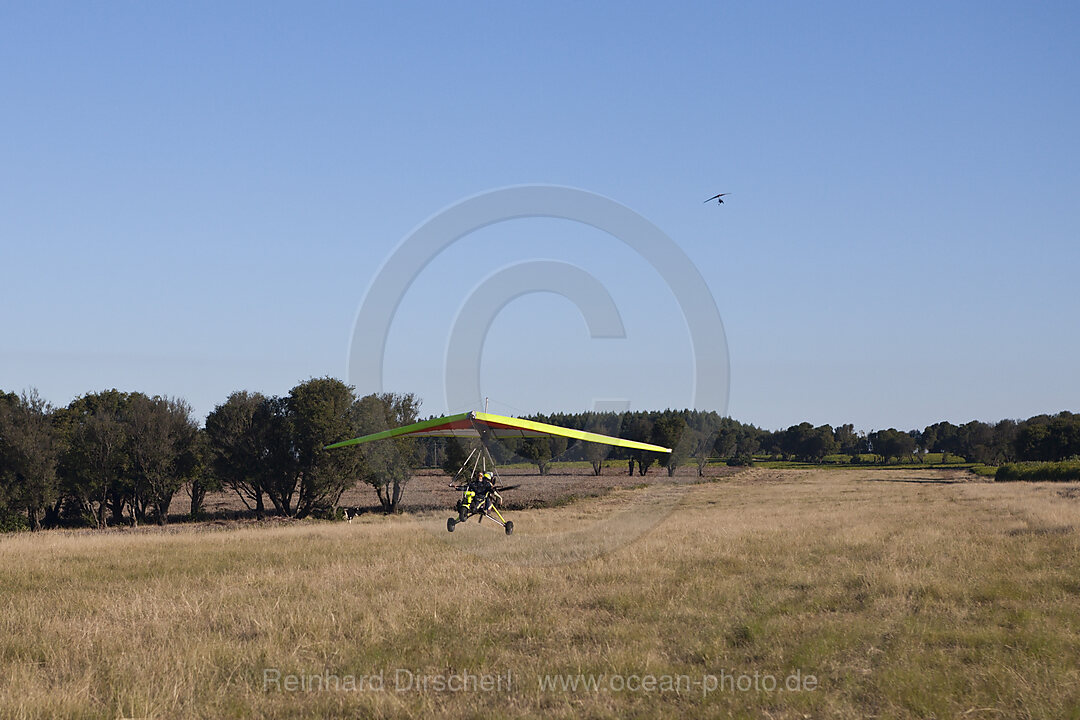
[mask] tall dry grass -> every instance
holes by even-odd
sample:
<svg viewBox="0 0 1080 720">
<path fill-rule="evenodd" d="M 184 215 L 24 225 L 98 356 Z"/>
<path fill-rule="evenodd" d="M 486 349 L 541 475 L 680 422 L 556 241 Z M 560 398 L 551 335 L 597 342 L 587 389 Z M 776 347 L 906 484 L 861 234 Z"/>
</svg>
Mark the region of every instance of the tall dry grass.
<svg viewBox="0 0 1080 720">
<path fill-rule="evenodd" d="M 753 471 L 716 483 L 673 490 L 631 489 L 556 509 L 515 513 L 516 535 L 473 523 L 446 534 L 444 514 L 218 531 L 202 529 L 26 534 L 0 539 L 0 717 L 401 717 L 436 714 L 451 717 L 685 717 L 1068 717 L 1080 714 L 1080 501 L 1070 486 L 940 482 L 944 475 L 906 471 Z M 620 691 L 609 683 L 615 676 L 684 676 L 694 682 L 724 674 L 784 678 L 796 671 L 819 681 L 815 690 L 797 692 L 693 687 L 678 691 Z M 462 671 L 510 675 L 510 690 L 394 692 L 395 669 L 436 677 Z M 384 674 L 383 691 L 265 691 L 265 672 L 275 668 L 285 675 L 356 677 Z M 609 684 L 596 691 L 540 690 L 542 675 L 602 674 Z"/>
</svg>

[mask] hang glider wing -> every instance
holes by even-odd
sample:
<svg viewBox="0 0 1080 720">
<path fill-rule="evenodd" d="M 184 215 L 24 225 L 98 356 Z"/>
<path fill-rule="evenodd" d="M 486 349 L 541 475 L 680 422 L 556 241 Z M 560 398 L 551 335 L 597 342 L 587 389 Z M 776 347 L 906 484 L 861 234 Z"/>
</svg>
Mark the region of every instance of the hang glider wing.
<svg viewBox="0 0 1080 720">
<path fill-rule="evenodd" d="M 626 448 L 666 453 L 671 453 L 670 449 L 656 445 L 516 418 L 481 412 L 469 412 L 424 421 L 328 445 L 325 449 L 332 449 L 396 437 L 480 437 L 515 438 L 557 436 Z"/>
</svg>

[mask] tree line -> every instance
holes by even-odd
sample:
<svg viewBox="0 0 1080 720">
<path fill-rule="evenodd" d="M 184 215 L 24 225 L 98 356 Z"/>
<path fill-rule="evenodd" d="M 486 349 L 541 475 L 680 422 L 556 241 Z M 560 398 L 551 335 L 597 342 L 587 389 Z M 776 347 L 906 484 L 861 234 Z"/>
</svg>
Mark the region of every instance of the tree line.
<svg viewBox="0 0 1080 720">
<path fill-rule="evenodd" d="M 529 416 L 529 419 L 662 445 L 674 449 L 670 456 L 585 443 L 569 446 L 564 438 L 537 438 L 522 442 L 515 450 L 517 454 L 535 463 L 543 475 L 554 458 L 591 461 L 596 474 L 600 473 L 602 459 L 626 459 L 631 473 L 636 462 L 637 473 L 644 476 L 654 462 L 673 474 L 676 468 L 694 461 L 701 472 L 710 458 L 725 458 L 732 464 L 748 464 L 755 456 L 773 459 L 820 463 L 829 458 L 850 462 L 878 462 L 924 461 L 927 453 L 941 454 L 945 462 L 951 459 L 993 465 L 1025 461 L 1059 461 L 1080 456 L 1080 415 L 1065 411 L 1054 415 L 1039 415 L 1021 421 L 1005 420 L 992 424 L 975 420 L 961 425 L 940 421 L 921 430 L 902 431 L 892 428 L 865 433 L 856 430 L 853 424 L 815 426 L 806 422 L 773 432 L 709 411 L 669 410 L 615 414 L 579 413 Z"/>
<path fill-rule="evenodd" d="M 960 425 L 944 422 L 935 423 L 920 430 L 899 431 L 894 428 L 867 433 L 857 433 L 851 424 L 834 427 L 826 425 L 816 427 L 805 423 L 774 432 L 760 431 L 754 452 L 761 452 L 784 459 L 819 462 L 831 455 L 849 456 L 852 462 L 861 462 L 865 455 L 873 455 L 882 463 L 905 460 L 922 461 L 928 453 L 941 453 L 944 461 L 951 457 L 964 461 L 992 465 L 1029 461 L 1060 461 L 1080 456 L 1080 415 L 1064 411 L 1054 415 L 1041 414 L 1021 421 L 1008 419 L 992 424 L 980 421 L 973 421 Z"/>
<path fill-rule="evenodd" d="M 168 522 L 170 504 L 181 490 L 187 493 L 190 516 L 199 518 L 208 492 L 226 491 L 235 494 L 256 517 L 272 514 L 297 518 L 334 513 L 344 491 L 362 482 L 371 486 L 383 512 L 396 513 L 413 469 L 425 466 L 456 472 L 476 443 L 450 438 L 398 438 L 340 451 L 325 451 L 328 444 L 417 421 L 421 402 L 412 394 L 381 393 L 358 397 L 353 388 L 334 378 L 315 378 L 299 384 L 284 397 L 237 391 L 216 407 L 201 427 L 183 399 L 112 390 L 82 395 L 65 407 L 53 408 L 34 391 L 17 394 L 0 391 L 0 527 L 110 526 Z M 806 422 L 773 432 L 708 411 L 670 410 L 620 413 L 562 413 L 528 416 L 533 420 L 665 446 L 673 453 L 663 454 L 553 437 L 530 438 L 494 443 L 488 448 L 497 462 L 527 461 L 547 475 L 555 461 L 587 461 L 598 476 L 610 461 L 625 462 L 628 474 L 646 475 L 655 464 L 672 474 L 680 467 L 693 463 L 701 475 L 711 458 L 726 459 L 729 464 L 749 464 L 757 457 L 820 463 L 827 458 L 883 462 L 920 461 L 929 453 L 994 465 L 1024 461 L 1057 461 L 1080 456 L 1080 415 L 1067 412 L 993 424 L 975 421 L 960 425 L 940 421 L 921 430 L 857 432 L 852 424 L 815 426 Z"/>
<path fill-rule="evenodd" d="M 318 378 L 296 385 L 285 398 L 238 391 L 212 411 L 201 428 L 185 400 L 114 390 L 84 394 L 61 409 L 52 407 L 33 390 L 20 395 L 0 391 L 0 528 L 30 527 L 136 525 L 147 522 L 166 524 L 172 500 L 183 489 L 187 492 L 191 517 L 201 516 L 207 492 L 224 490 L 235 493 L 258 517 L 270 512 L 296 518 L 333 512 L 343 492 L 360 480 L 374 486 L 386 512 L 395 511 L 416 458 L 409 443 L 372 444 L 359 452 L 327 452 L 325 445 L 416 420 L 419 403 L 413 395 L 387 393 L 357 397 L 352 388 L 333 378 Z"/>
</svg>

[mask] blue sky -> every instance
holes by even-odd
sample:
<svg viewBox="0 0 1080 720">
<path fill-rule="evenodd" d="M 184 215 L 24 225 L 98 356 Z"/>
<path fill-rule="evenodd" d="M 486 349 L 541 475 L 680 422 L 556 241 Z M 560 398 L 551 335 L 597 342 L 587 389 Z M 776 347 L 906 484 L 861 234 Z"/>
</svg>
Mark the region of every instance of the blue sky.
<svg viewBox="0 0 1080 720">
<path fill-rule="evenodd" d="M 537 183 L 577 187 L 614 199 L 644 216 L 680 245 L 708 283 L 725 324 L 731 365 L 729 413 L 762 426 L 853 422 L 864 430 L 1080 409 L 1080 295 L 1074 287 L 1080 252 L 1080 6 L 1066 2 L 585 4 L 492 2 L 481 4 L 70 3 L 4 5 L 0 16 L 0 388 L 36 388 L 55 404 L 107 387 L 186 397 L 201 417 L 235 389 L 282 393 L 308 376 L 344 376 L 357 310 L 381 265 L 414 227 L 465 198 L 504 186 Z M 569 221 L 520 219 L 472 233 L 430 263 L 403 300 L 386 345 L 386 389 L 418 391 L 429 414 L 447 410 L 441 378 L 449 324 L 474 287 L 506 264 L 533 259 L 563 260 L 589 271 L 608 289 L 627 327 L 626 340 L 591 340 L 575 307 L 557 294 L 528 294 L 503 309 L 487 336 L 480 379 L 495 412 L 583 410 L 602 398 L 628 398 L 636 408 L 692 403 L 690 337 L 670 291 L 649 265 L 612 237 Z M 721 190 L 733 193 L 722 208 L 701 201 Z M 363 392 L 377 389 L 370 378 L 350 378 Z"/>
</svg>

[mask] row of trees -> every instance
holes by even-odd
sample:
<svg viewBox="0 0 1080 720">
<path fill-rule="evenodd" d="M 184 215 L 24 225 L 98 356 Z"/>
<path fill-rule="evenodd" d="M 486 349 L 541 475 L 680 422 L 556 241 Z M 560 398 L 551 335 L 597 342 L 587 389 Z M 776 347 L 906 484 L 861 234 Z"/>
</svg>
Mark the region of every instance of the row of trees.
<svg viewBox="0 0 1080 720">
<path fill-rule="evenodd" d="M 855 432 L 851 425 L 815 427 L 806 422 L 777 432 L 758 431 L 757 443 L 759 451 L 782 458 L 818 462 L 830 455 L 848 455 L 854 459 L 866 454 L 874 454 L 884 461 L 921 458 L 930 452 L 993 465 L 1021 461 L 1058 461 L 1080 456 L 1080 415 L 1065 411 L 1054 415 L 1038 415 L 1022 421 L 1003 420 L 994 424 L 977 421 L 959 425 L 940 421 L 921 430 L 901 431 L 890 429 L 863 434 Z"/>
<path fill-rule="evenodd" d="M 420 458 L 414 440 L 400 439 L 366 445 L 347 451 L 325 449 L 326 445 L 416 421 L 419 402 L 413 394 L 384 393 L 357 398 L 352 388 L 337 380 L 323 377 L 296 386 L 287 397 L 274 397 L 244 392 L 234 393 L 208 416 L 205 429 L 210 450 L 210 474 L 220 486 L 236 493 L 249 509 L 261 517 L 266 511 L 267 499 L 279 515 L 300 517 L 330 512 L 336 507 L 344 491 L 361 481 L 372 485 L 385 512 L 396 512 L 405 486 Z"/>
<path fill-rule="evenodd" d="M 34 391 L 17 395 L 0 391 L 0 527 L 18 512 L 31 528 L 69 524 L 110 525 L 167 522 L 170 504 L 182 487 L 188 492 L 191 516 L 200 515 L 207 492 L 225 490 L 236 494 L 258 517 L 271 513 L 294 517 L 333 512 L 345 491 L 360 481 L 371 485 L 384 512 L 396 512 L 413 469 L 425 465 L 456 472 L 472 448 L 453 438 L 396 439 L 363 445 L 345 452 L 324 450 L 328 444 L 416 421 L 420 403 L 414 395 L 385 393 L 358 397 L 352 388 L 333 378 L 316 378 L 297 385 L 284 398 L 237 391 L 211 412 L 201 428 L 184 400 L 111 390 L 83 395 L 64 408 L 53 408 Z M 629 474 L 645 475 L 657 463 L 671 474 L 692 461 L 701 475 L 711 457 L 727 458 L 733 464 L 749 462 L 754 455 L 813 462 L 839 455 L 857 461 L 871 453 L 885 463 L 937 453 L 992 464 L 1029 460 L 1051 461 L 1080 456 L 1080 415 L 1067 412 L 988 424 L 976 421 L 957 426 L 943 421 L 920 430 L 857 432 L 851 424 L 836 426 L 803 423 L 771 432 L 707 411 L 669 411 L 535 415 L 529 419 L 671 447 L 673 453 L 661 454 L 546 436 L 494 443 L 488 447 L 498 463 L 527 460 L 546 475 L 555 460 L 588 461 L 599 476 L 606 460 L 626 461 Z"/>
<path fill-rule="evenodd" d="M 358 398 L 350 387 L 329 377 L 298 384 L 285 398 L 242 392 L 234 393 L 208 416 L 205 428 L 200 428 L 184 400 L 111 390 L 83 395 L 64 408 L 53 408 L 34 391 L 21 394 L 0 393 L 0 526 L 10 523 L 13 513 L 25 513 L 26 524 L 35 531 L 43 526 L 166 523 L 171 502 L 182 487 L 188 491 L 191 515 L 199 516 L 207 492 L 224 489 L 234 492 L 260 517 L 271 506 L 276 514 L 297 517 L 333 511 L 345 490 L 362 480 L 373 485 L 386 512 L 395 511 L 417 456 L 410 441 L 366 446 L 357 452 L 333 452 L 322 449 L 328 444 L 415 420 L 419 404 L 413 395 L 381 394 Z"/>
<path fill-rule="evenodd" d="M 644 475 L 655 462 L 671 473 L 690 462 L 696 462 L 700 473 L 710 457 L 726 458 L 734 464 L 750 462 L 756 454 L 778 459 L 820 463 L 830 456 L 860 463 L 869 454 L 882 463 L 909 460 L 923 460 L 928 453 L 994 465 L 1020 461 L 1055 461 L 1080 456 L 1080 415 L 1068 412 L 1036 416 L 1023 421 L 1005 420 L 992 424 L 976 421 L 958 425 L 947 422 L 936 423 L 921 430 L 902 431 L 892 428 L 867 433 L 856 431 L 852 424 L 815 426 L 806 422 L 773 432 L 721 416 L 714 412 L 670 410 L 616 414 L 579 413 L 532 416 L 528 419 L 672 447 L 670 456 L 587 443 L 573 444 L 562 438 L 534 438 L 502 446 L 503 455 L 496 460 L 524 459 L 536 464 L 541 474 L 546 474 L 553 460 L 589 460 L 598 476 L 605 459 L 627 459 L 629 472 Z M 448 445 L 447 468 L 465 456 L 452 443 Z"/>
<path fill-rule="evenodd" d="M 80 397 L 64 408 L 54 409 L 34 391 L 17 396 L 8 392 L 0 395 L 0 506 L 7 514 L 16 509 L 25 511 L 30 528 L 60 524 L 64 519 L 79 518 L 98 526 L 121 521 L 126 510 L 131 521 L 137 523 L 153 516 L 163 523 L 170 503 L 183 483 L 199 474 L 202 454 L 198 427 L 187 404 L 181 400 L 112 390 Z"/>
</svg>

